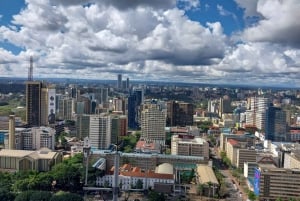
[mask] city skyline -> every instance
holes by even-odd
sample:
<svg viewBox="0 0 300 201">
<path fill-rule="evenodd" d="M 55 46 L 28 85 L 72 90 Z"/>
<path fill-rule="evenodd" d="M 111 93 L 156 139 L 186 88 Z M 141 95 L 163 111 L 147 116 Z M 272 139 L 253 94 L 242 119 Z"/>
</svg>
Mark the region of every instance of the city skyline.
<svg viewBox="0 0 300 201">
<path fill-rule="evenodd" d="M 245 84 L 287 86 L 295 87 L 300 86 L 299 74 L 300 58 L 299 39 L 300 29 L 299 14 L 300 2 L 296 0 L 230 0 L 226 1 L 214 0 L 155 0 L 151 1 L 143 0 L 132 1 L 128 0 L 121 1 L 115 0 L 98 0 L 57 1 L 19 0 L 0 2 L 0 74 L 4 77 L 27 77 L 30 56 L 34 57 L 34 78 L 49 78 L 116 79 L 118 73 L 133 80 L 162 81 L 172 81 L 215 84 Z"/>
</svg>

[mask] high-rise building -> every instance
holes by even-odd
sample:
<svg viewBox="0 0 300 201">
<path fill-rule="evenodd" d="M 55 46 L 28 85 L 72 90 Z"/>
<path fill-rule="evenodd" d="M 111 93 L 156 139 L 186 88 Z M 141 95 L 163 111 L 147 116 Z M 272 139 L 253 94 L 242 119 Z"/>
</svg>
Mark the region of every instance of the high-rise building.
<svg viewBox="0 0 300 201">
<path fill-rule="evenodd" d="M 251 97 L 250 100 L 250 109 L 246 111 L 246 124 L 256 126 L 259 130 L 265 129 L 266 110 L 268 108 L 270 101 L 268 98 L 260 97 Z"/>
<path fill-rule="evenodd" d="M 111 143 L 113 144 L 117 144 L 120 140 L 120 136 L 126 136 L 127 132 L 127 117 L 124 115 L 112 115 L 112 120 L 111 118 L 112 123 L 111 130 Z"/>
<path fill-rule="evenodd" d="M 84 138 L 89 136 L 90 120 L 90 115 L 80 114 L 82 115 L 77 115 L 76 120 L 76 136 L 80 139 L 84 139 Z"/>
<path fill-rule="evenodd" d="M 41 124 L 41 93 L 42 83 L 38 81 L 27 81 L 26 84 L 26 121 L 29 126 L 40 126 Z"/>
<path fill-rule="evenodd" d="M 59 119 L 64 120 L 70 120 L 72 119 L 72 115 L 74 110 L 73 111 L 74 107 L 74 102 L 75 100 L 71 98 L 66 97 L 64 98 L 59 100 L 58 103 L 58 111 Z"/>
<path fill-rule="evenodd" d="M 287 137 L 287 130 L 286 115 L 285 111 L 284 111 L 280 108 L 272 106 L 269 106 L 267 110 L 266 111 L 265 133 L 265 138 L 266 140 L 277 141 L 286 141 Z"/>
<path fill-rule="evenodd" d="M 144 93 L 142 89 L 135 89 L 133 93 L 128 97 L 128 107 L 127 105 L 128 113 L 128 127 L 132 129 L 136 129 L 140 127 L 140 114 L 139 116 L 140 105 L 143 103 L 144 99 Z"/>
<path fill-rule="evenodd" d="M 120 89 L 122 88 L 122 74 L 118 74 L 117 88 Z"/>
<path fill-rule="evenodd" d="M 186 126 L 193 125 L 193 121 L 194 107 L 193 105 L 189 103 L 173 101 L 169 101 L 167 104 L 167 126 Z"/>
<path fill-rule="evenodd" d="M 52 86 L 43 86 L 41 89 L 41 125 L 46 126 L 55 124 L 55 123 L 56 115 L 55 117 L 56 111 L 56 100 L 55 102 L 56 96 L 56 91 L 54 87 Z"/>
<path fill-rule="evenodd" d="M 164 112 L 160 109 L 159 105 L 155 104 L 145 104 L 142 106 L 141 117 L 141 133 L 142 131 L 141 137 L 145 139 L 164 142 L 166 138 L 165 130 L 166 122 L 166 116 Z"/>
<path fill-rule="evenodd" d="M 233 111 L 231 107 L 231 101 L 229 97 L 227 96 L 222 97 L 224 98 L 220 98 L 219 111 L 219 116 L 222 117 L 222 114 L 227 113 L 232 113 Z"/>
<path fill-rule="evenodd" d="M 20 139 L 21 149 L 24 150 L 37 150 L 43 148 L 48 148 L 52 150 L 54 150 L 55 142 L 55 129 L 48 127 L 31 127 L 33 128 L 26 129 L 22 131 L 21 130 Z"/>
<path fill-rule="evenodd" d="M 91 115 L 90 117 L 90 121 L 89 136 L 90 142 L 92 147 L 98 149 L 108 149 L 111 143 L 111 118 L 109 115 L 105 114 L 101 114 L 99 115 Z"/>
</svg>

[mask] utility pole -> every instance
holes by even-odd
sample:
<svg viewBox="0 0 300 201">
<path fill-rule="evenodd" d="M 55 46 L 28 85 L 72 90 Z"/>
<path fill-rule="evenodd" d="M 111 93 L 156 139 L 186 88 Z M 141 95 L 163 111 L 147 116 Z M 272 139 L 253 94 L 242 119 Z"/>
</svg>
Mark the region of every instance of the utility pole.
<svg viewBox="0 0 300 201">
<path fill-rule="evenodd" d="M 116 149 L 115 153 L 114 164 L 114 178 L 112 187 L 113 193 L 113 201 L 117 201 L 118 200 L 119 186 L 119 156 L 118 149 L 117 145 L 115 145 L 115 149 Z"/>
</svg>

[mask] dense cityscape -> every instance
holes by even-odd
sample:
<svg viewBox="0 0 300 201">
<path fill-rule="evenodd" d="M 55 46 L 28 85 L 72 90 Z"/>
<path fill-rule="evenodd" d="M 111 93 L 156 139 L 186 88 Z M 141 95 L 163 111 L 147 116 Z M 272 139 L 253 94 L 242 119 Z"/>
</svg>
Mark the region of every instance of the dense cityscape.
<svg viewBox="0 0 300 201">
<path fill-rule="evenodd" d="M 300 27 L 300 0 L 85 0 L 0 0 L 0 201 L 255 201 L 300 201 Z"/>
<path fill-rule="evenodd" d="M 28 80 L 18 79 L 2 78 L 0 90 L 1 97 L 0 140 L 0 178 L 1 200 L 77 200 L 297 200 L 300 194 L 298 186 L 300 178 L 300 145 L 299 108 L 300 94 L 299 89 L 207 86 L 178 83 L 150 83 L 134 82 L 118 73 L 115 80 L 96 83 L 73 80 L 66 82 L 57 82 L 32 80 L 33 63 L 31 59 Z"/>
</svg>

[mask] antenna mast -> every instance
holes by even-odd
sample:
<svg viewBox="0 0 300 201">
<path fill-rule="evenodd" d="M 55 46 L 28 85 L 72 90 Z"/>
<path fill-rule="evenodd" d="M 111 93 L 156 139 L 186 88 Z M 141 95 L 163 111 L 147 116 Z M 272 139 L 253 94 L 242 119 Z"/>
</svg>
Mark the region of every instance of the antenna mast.
<svg viewBox="0 0 300 201">
<path fill-rule="evenodd" d="M 28 73 L 28 81 L 33 81 L 33 58 L 34 57 L 30 56 L 30 65 Z"/>
</svg>

